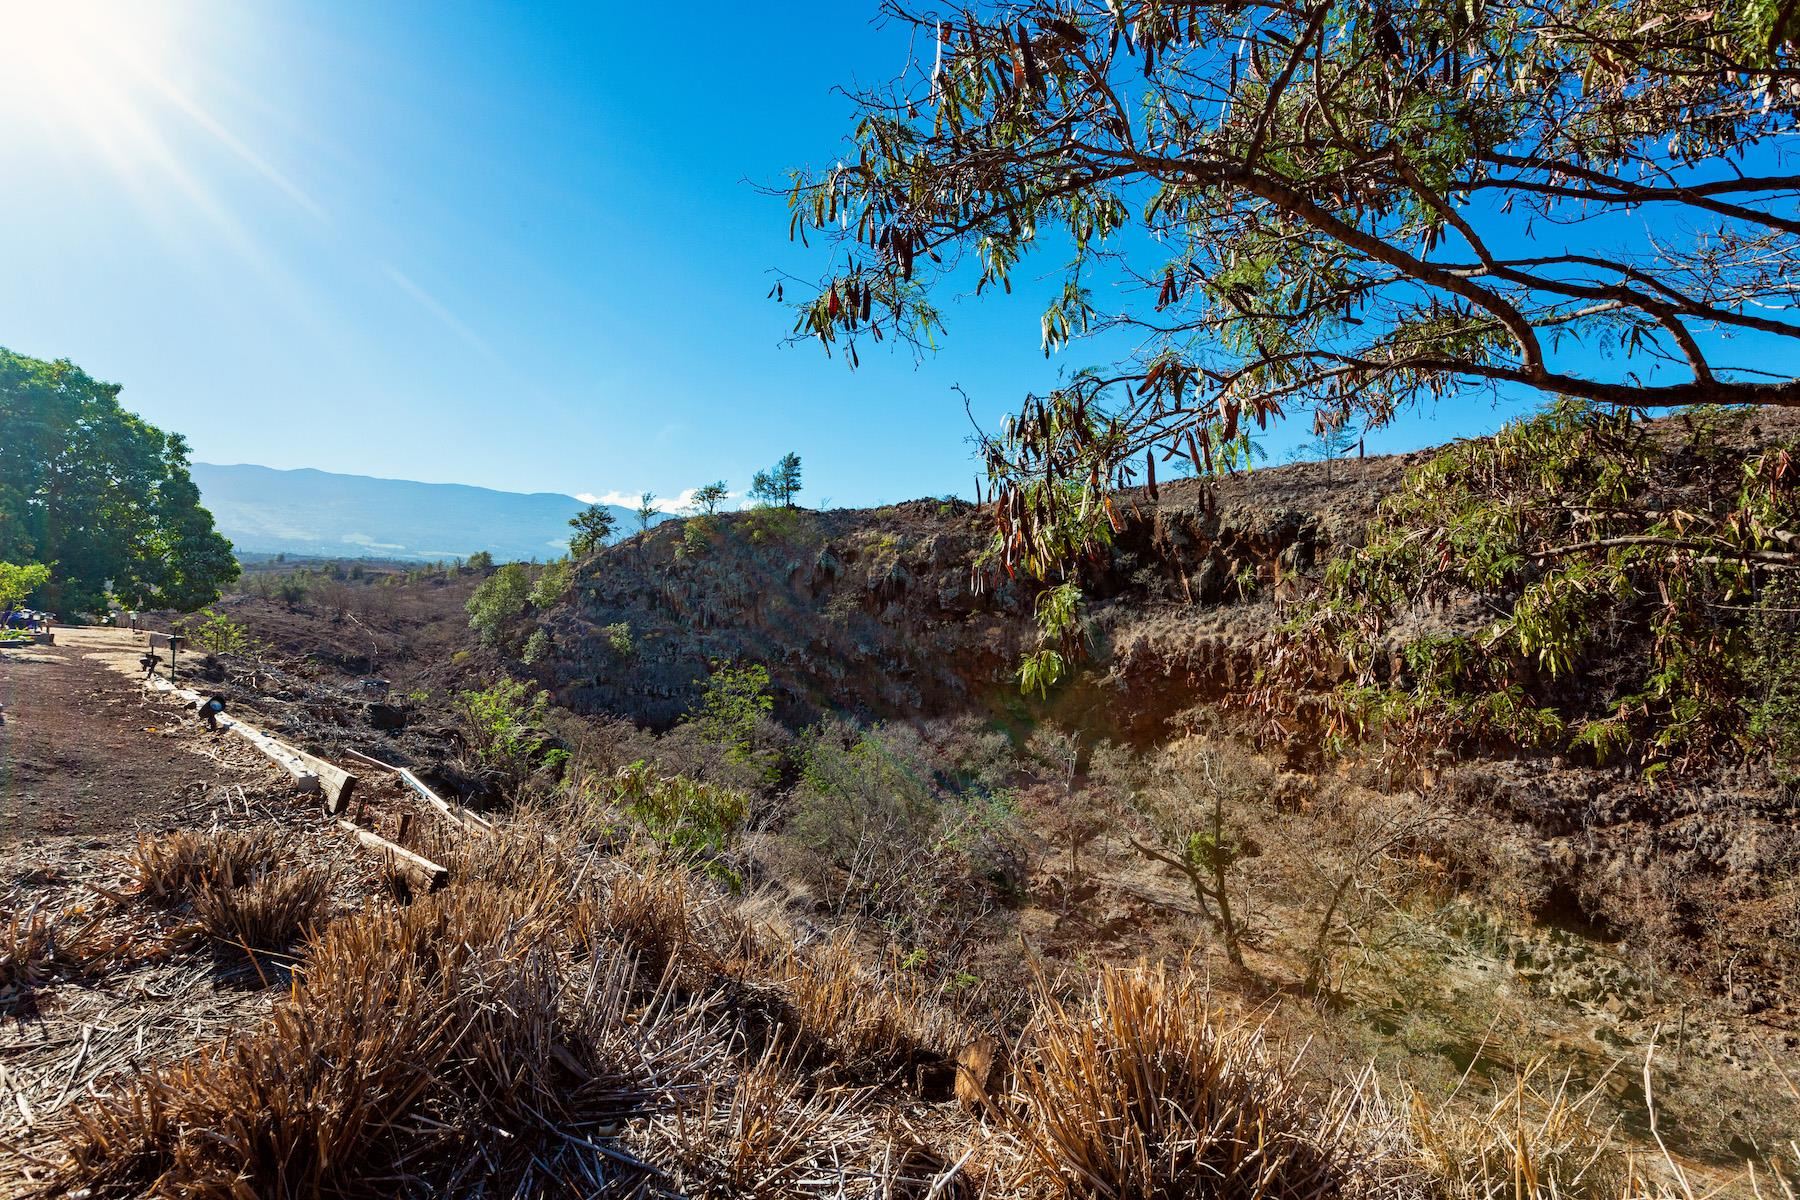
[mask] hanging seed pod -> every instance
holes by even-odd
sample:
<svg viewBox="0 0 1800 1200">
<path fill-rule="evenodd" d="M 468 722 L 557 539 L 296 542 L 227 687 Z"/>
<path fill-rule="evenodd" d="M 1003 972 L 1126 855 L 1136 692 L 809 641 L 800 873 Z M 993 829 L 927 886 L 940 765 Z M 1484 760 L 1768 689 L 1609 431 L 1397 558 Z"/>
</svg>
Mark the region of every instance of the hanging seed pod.
<svg viewBox="0 0 1800 1200">
<path fill-rule="evenodd" d="M 1147 489 L 1150 497 L 1153 501 L 1159 501 L 1159 494 L 1154 463 L 1154 453 L 1147 449 L 1146 454 Z"/>
<path fill-rule="evenodd" d="M 1197 473 L 1204 475 L 1208 469 L 1202 460 L 1194 434 L 1191 429 L 1186 432 L 1186 444 L 1187 452 Z"/>
</svg>

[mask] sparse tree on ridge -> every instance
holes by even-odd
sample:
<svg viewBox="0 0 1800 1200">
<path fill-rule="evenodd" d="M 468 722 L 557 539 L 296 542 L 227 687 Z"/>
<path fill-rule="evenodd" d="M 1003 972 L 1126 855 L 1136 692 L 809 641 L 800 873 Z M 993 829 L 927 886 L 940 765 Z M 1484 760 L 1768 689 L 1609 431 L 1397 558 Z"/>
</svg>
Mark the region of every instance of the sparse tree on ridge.
<svg viewBox="0 0 1800 1200">
<path fill-rule="evenodd" d="M 716 515 L 719 506 L 730 496 L 726 481 L 721 480 L 703 485 L 696 489 L 687 507 L 691 514 L 709 516 Z"/>
<path fill-rule="evenodd" d="M 641 494 L 638 505 L 633 511 L 639 525 L 639 535 L 646 533 L 659 510 L 656 503 L 657 498 L 653 492 L 646 491 Z"/>
<path fill-rule="evenodd" d="M 578 556 L 589 554 L 602 545 L 613 535 L 617 521 L 615 515 L 607 508 L 599 504 L 592 504 L 569 520 L 569 525 L 578 531 L 570 540 L 571 555 Z"/>
<path fill-rule="evenodd" d="M 797 453 L 789 452 L 768 472 L 756 472 L 750 491 L 752 498 L 773 507 L 794 507 L 794 500 L 801 489 L 801 460 Z"/>
<path fill-rule="evenodd" d="M 1244 427 L 1295 414 L 1377 428 L 1419 399 L 1485 404 L 1501 388 L 1645 409 L 1697 403 L 1800 406 L 1800 359 L 1777 350 L 1800 342 L 1800 183 L 1786 149 L 1800 112 L 1800 13 L 1768 0 L 1382 4 L 1340 0 L 1032 0 L 953 7 L 889 0 L 881 6 L 924 50 L 894 84 L 858 95 L 854 145 L 831 169 L 796 177 L 790 229 L 826 243 L 835 270 L 801 306 L 795 333 L 855 353 L 865 336 L 929 345 L 943 326 L 932 295 L 977 274 L 977 292 L 1039 277 L 1032 252 L 1067 258 L 1040 318 L 1046 354 L 1088 334 L 1124 334 L 1138 350 L 1027 400 L 986 449 L 1010 543 L 1048 536 L 1062 508 L 1088 512 L 1101 490 L 1130 483 L 1157 457 L 1190 456 L 1197 470 Z M 1066 480 L 1026 499 L 1015 489 Z"/>
</svg>

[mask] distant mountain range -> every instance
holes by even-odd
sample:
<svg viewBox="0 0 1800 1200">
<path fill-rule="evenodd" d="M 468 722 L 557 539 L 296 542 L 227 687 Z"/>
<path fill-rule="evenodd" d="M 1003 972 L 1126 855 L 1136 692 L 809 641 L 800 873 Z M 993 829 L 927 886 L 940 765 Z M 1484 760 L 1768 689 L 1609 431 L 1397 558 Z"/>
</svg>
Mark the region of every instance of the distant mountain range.
<svg viewBox="0 0 1800 1200">
<path fill-rule="evenodd" d="M 219 529 L 241 553 L 277 553 L 326 558 L 363 557 L 423 561 L 456 559 L 485 549 L 500 560 L 551 559 L 566 552 L 570 534 L 569 519 L 587 506 L 575 497 L 554 493 L 514 493 L 464 485 L 427 483 L 331 473 L 312 469 L 280 470 L 260 466 L 193 463 L 191 474 Z M 624 507 L 610 506 L 622 534 L 636 529 L 636 517 Z"/>
</svg>

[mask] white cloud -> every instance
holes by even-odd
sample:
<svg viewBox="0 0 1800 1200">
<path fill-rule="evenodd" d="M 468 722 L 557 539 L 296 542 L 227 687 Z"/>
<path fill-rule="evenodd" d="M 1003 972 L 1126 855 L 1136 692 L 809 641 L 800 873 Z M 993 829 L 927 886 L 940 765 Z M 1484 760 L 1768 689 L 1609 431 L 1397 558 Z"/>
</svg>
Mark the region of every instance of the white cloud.
<svg viewBox="0 0 1800 1200">
<path fill-rule="evenodd" d="M 610 491 L 600 494 L 586 492 L 576 493 L 573 498 L 587 504 L 602 504 L 635 510 L 640 502 L 639 495 Z M 653 503 L 657 511 L 669 514 L 683 513 L 692 505 L 697 489 L 691 488 L 674 497 L 657 497 Z M 731 502 L 739 498 L 739 493 L 729 493 L 724 507 L 730 507 Z"/>
</svg>

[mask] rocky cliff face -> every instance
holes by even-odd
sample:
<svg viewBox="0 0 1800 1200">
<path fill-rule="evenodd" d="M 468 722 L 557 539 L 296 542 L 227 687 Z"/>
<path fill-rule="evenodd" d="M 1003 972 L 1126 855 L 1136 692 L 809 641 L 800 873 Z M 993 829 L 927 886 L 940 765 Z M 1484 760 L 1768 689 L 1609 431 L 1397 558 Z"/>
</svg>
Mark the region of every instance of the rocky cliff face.
<svg viewBox="0 0 1800 1200">
<path fill-rule="evenodd" d="M 961 502 L 917 501 L 875 510 L 721 515 L 702 526 L 674 522 L 582 562 L 571 599 L 548 619 L 554 650 L 545 660 L 545 678 L 563 704 L 585 713 L 610 712 L 661 725 L 688 710 L 712 661 L 764 663 L 774 680 L 784 717 L 800 722 L 830 711 L 868 717 L 930 717 L 971 712 L 1026 715 L 1012 672 L 1035 636 L 1030 617 L 1036 589 L 1028 580 L 1008 578 L 987 560 L 993 532 L 987 513 Z M 1271 469 L 1208 486 L 1189 481 L 1165 486 L 1157 504 L 1140 492 L 1123 497 L 1123 527 L 1105 561 L 1094 565 L 1088 582 L 1091 657 L 1079 680 L 1048 702 L 1059 717 L 1092 728 L 1144 738 L 1157 736 L 1163 720 L 1247 676 L 1249 639 L 1275 618 L 1277 603 L 1339 546 L 1357 537 L 1380 494 L 1397 480 L 1406 460 L 1382 458 Z"/>
</svg>

